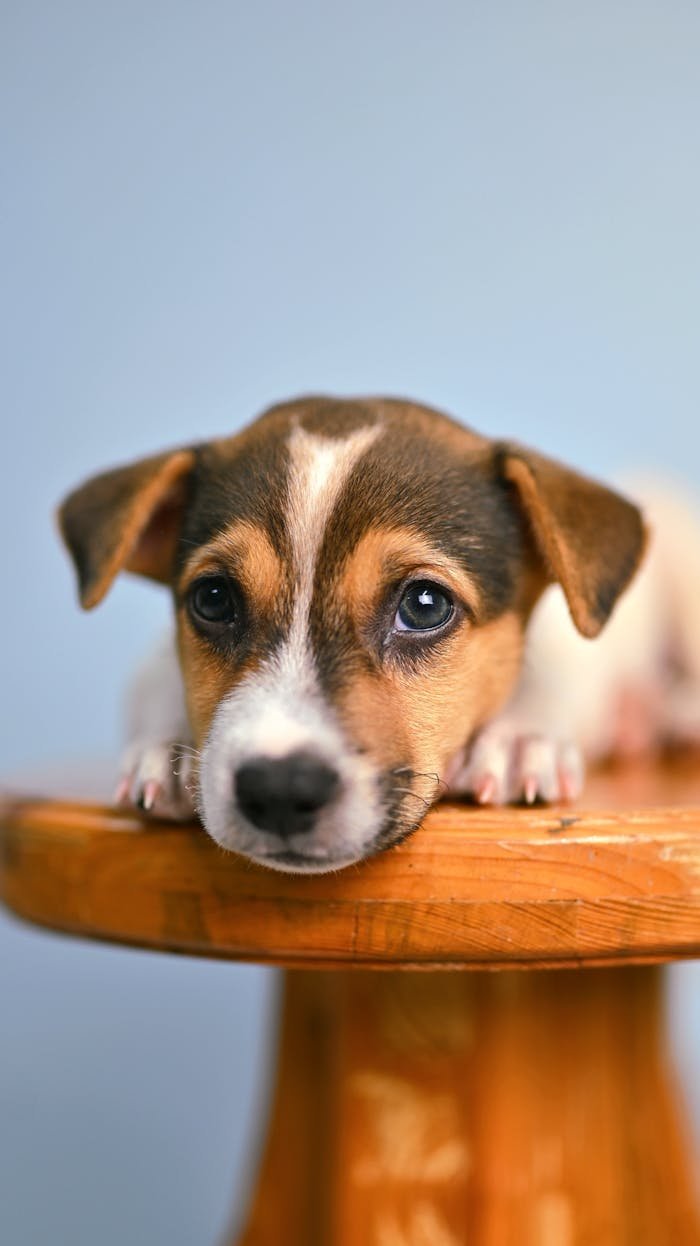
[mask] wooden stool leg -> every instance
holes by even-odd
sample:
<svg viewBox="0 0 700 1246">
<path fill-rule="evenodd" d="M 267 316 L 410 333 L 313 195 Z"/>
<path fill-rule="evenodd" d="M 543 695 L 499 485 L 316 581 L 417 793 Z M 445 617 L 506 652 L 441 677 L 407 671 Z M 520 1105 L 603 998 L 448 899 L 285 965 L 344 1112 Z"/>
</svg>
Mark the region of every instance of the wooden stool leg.
<svg viewBox="0 0 700 1246">
<path fill-rule="evenodd" d="M 667 1065 L 659 968 L 627 968 L 610 970 L 461 973 L 294 972 L 287 975 L 278 1082 L 266 1152 L 247 1227 L 237 1246 L 546 1246 L 700 1246 L 700 1237 L 685 1130 Z"/>
<path fill-rule="evenodd" d="M 337 1018 L 334 1007 L 333 974 L 296 971 L 283 974 L 277 1067 L 266 1143 L 245 1231 L 231 1240 L 238 1246 L 330 1246 L 324 1234 L 327 1221 L 325 1202 L 331 1158 L 329 1148 L 334 1126 L 330 1114 L 330 1098 L 337 1079 L 331 1061 L 337 1037 Z"/>
</svg>

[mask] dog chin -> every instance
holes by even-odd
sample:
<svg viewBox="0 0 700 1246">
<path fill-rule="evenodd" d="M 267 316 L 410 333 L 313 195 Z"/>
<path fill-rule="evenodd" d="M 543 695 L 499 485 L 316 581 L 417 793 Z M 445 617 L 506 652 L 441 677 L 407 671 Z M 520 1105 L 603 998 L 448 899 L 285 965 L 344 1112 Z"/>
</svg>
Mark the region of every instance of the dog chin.
<svg viewBox="0 0 700 1246">
<path fill-rule="evenodd" d="M 223 849 L 243 857 L 256 864 L 279 872 L 302 875 L 333 873 L 358 864 L 403 841 L 415 830 L 418 823 L 398 827 L 394 824 L 385 827 L 363 843 L 336 847 L 322 851 L 301 851 L 297 849 L 278 847 L 265 847 L 255 843 L 254 838 L 235 823 L 219 827 L 211 827 L 204 818 L 204 826 L 211 838 Z"/>
<path fill-rule="evenodd" d="M 282 852 L 269 854 L 258 854 L 244 853 L 246 857 L 254 863 L 279 872 L 298 875 L 317 875 L 337 872 L 364 859 L 364 854 L 357 855 L 319 858 L 291 852 Z"/>
<path fill-rule="evenodd" d="M 293 874 L 321 874 L 335 872 L 362 861 L 377 850 L 372 843 L 346 851 L 316 853 L 287 849 L 269 849 L 254 847 L 246 837 L 241 838 L 232 827 L 227 833 L 210 834 L 217 844 L 226 851 L 234 853 L 256 864 L 275 871 Z"/>
</svg>

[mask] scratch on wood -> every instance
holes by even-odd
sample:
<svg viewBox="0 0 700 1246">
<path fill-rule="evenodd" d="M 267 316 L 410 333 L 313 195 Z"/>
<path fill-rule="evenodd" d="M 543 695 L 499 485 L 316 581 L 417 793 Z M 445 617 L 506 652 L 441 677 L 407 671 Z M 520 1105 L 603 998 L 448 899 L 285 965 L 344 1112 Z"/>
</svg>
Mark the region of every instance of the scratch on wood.
<svg viewBox="0 0 700 1246">
<path fill-rule="evenodd" d="M 550 825 L 548 829 L 551 834 L 557 834 L 577 824 L 581 821 L 581 817 L 571 815 L 569 816 L 563 816 L 559 817 L 554 825 Z"/>
</svg>

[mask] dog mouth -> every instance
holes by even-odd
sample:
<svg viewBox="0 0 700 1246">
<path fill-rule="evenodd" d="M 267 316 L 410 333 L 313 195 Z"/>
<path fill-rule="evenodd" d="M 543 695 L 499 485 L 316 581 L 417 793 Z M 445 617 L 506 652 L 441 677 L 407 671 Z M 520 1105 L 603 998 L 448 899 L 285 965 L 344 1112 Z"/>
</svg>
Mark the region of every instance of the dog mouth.
<svg viewBox="0 0 700 1246">
<path fill-rule="evenodd" d="M 351 852 L 324 853 L 286 849 L 265 851 L 248 847 L 238 850 L 255 863 L 277 871 L 298 874 L 320 874 L 337 872 L 353 865 L 358 865 L 391 849 L 397 847 L 411 837 L 420 826 L 422 819 L 413 817 L 408 823 L 405 818 L 399 820 L 395 813 L 371 840 Z"/>
</svg>

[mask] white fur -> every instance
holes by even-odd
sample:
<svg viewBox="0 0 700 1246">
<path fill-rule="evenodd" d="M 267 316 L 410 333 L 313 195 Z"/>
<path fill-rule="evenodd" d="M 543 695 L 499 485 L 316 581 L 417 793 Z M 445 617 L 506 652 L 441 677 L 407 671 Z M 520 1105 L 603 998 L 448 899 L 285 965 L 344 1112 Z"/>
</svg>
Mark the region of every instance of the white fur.
<svg viewBox="0 0 700 1246">
<path fill-rule="evenodd" d="M 174 641 L 174 635 L 170 634 L 162 641 L 136 674 L 127 701 L 127 745 L 122 756 L 116 797 L 120 802 L 141 803 L 156 816 L 185 820 L 193 817 L 195 802 L 192 773 L 194 753 L 188 724 L 183 683 Z"/>
<path fill-rule="evenodd" d="M 221 845 L 262 861 L 282 849 L 297 851 L 310 858 L 304 872 L 340 867 L 360 858 L 382 825 L 385 810 L 377 784 L 376 768 L 370 760 L 355 753 L 329 708 L 312 689 L 302 689 L 295 679 L 293 670 L 271 661 L 264 677 L 247 680 L 220 705 L 201 756 L 200 786 L 203 817 L 209 833 Z M 233 777 L 239 766 L 255 756 L 280 757 L 298 749 L 309 750 L 339 773 L 341 794 L 328 810 L 320 813 L 312 832 L 289 836 L 283 845 L 277 836 L 248 824 L 233 805 Z M 270 862 L 278 868 L 288 868 L 278 862 Z"/>
<path fill-rule="evenodd" d="M 317 559 L 327 524 L 342 487 L 355 464 L 381 432 L 381 426 L 376 425 L 358 430 L 345 439 L 333 439 L 309 433 L 299 427 L 295 428 L 288 441 L 290 464 L 288 484 L 288 529 L 291 541 L 293 569 L 295 582 L 292 625 L 284 647 L 274 660 L 303 697 L 317 695 L 315 668 L 308 641 L 308 627 Z"/>
</svg>

